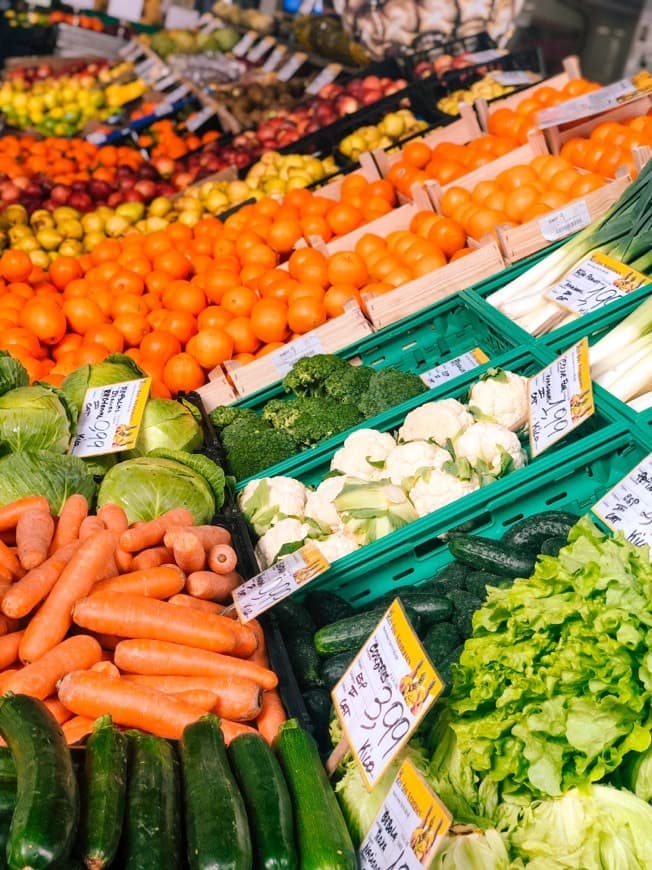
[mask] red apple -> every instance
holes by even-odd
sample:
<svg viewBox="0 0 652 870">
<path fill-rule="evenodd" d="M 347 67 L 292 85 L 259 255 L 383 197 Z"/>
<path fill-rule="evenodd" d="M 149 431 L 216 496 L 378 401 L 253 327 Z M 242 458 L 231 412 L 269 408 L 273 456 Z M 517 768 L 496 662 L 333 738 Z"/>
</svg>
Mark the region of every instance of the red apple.
<svg viewBox="0 0 652 870">
<path fill-rule="evenodd" d="M 59 184 L 54 186 L 50 192 L 50 198 L 59 205 L 66 205 L 72 192 L 70 186 Z"/>
<path fill-rule="evenodd" d="M 82 212 L 90 211 L 94 207 L 92 199 L 87 193 L 79 191 L 73 191 L 70 195 L 68 202 L 71 208 L 74 208 Z"/>
<path fill-rule="evenodd" d="M 143 196 L 145 201 L 153 199 L 156 195 L 157 187 L 155 181 L 148 179 L 141 179 L 134 184 L 133 190 L 139 193 Z"/>
</svg>

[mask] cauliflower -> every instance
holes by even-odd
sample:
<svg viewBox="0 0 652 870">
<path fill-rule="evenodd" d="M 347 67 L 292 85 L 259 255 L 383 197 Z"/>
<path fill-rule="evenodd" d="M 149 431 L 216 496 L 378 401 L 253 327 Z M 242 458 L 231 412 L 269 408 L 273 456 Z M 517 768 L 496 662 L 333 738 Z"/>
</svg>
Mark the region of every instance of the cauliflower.
<svg viewBox="0 0 652 870">
<path fill-rule="evenodd" d="M 359 545 L 353 536 L 342 530 L 332 534 L 315 542 L 319 549 L 330 564 L 359 548 Z"/>
<path fill-rule="evenodd" d="M 285 518 L 279 520 L 266 532 L 259 539 L 255 548 L 255 554 L 262 571 L 275 563 L 280 557 L 281 550 L 286 547 L 283 555 L 287 555 L 300 547 L 311 534 L 313 530 L 310 525 L 293 518 Z"/>
<path fill-rule="evenodd" d="M 509 429 L 497 423 L 487 422 L 478 422 L 466 430 L 455 442 L 456 459 L 465 458 L 478 473 L 487 473 L 500 476 L 509 470 L 515 470 L 523 467 L 526 463 L 526 455 L 516 434 Z"/>
<path fill-rule="evenodd" d="M 473 424 L 473 417 L 461 403 L 454 399 L 445 399 L 440 401 L 430 402 L 420 406 L 408 413 L 398 433 L 398 441 L 407 442 L 418 440 L 432 441 L 439 445 L 444 447 L 449 439 L 453 440 Z"/>
<path fill-rule="evenodd" d="M 350 434 L 344 442 L 342 447 L 335 453 L 331 461 L 331 471 L 337 471 L 366 481 L 382 479 L 385 475 L 384 466 L 386 458 L 397 444 L 391 434 L 371 429 L 359 429 Z"/>
<path fill-rule="evenodd" d="M 257 479 L 250 481 L 241 492 L 238 499 L 240 509 L 257 535 L 262 535 L 277 523 L 287 517 L 303 518 L 306 500 L 309 490 L 299 481 L 292 478 L 277 476 Z"/>
<path fill-rule="evenodd" d="M 499 369 L 490 369 L 471 389 L 469 399 L 469 406 L 480 411 L 483 416 L 494 422 L 498 423 L 515 432 L 524 427 L 528 420 L 529 398 L 528 379 L 517 374 Z"/>
<path fill-rule="evenodd" d="M 342 528 L 342 522 L 334 505 L 334 501 L 347 480 L 345 474 L 326 478 L 316 489 L 308 494 L 305 505 L 304 516 L 317 522 L 334 532 Z"/>
<path fill-rule="evenodd" d="M 409 491 L 408 496 L 418 515 L 422 517 L 478 489 L 479 481 L 475 477 L 470 480 L 461 480 L 457 477 L 443 470 L 434 469 L 417 480 Z"/>
<path fill-rule="evenodd" d="M 451 460 L 451 456 L 447 451 L 436 445 L 426 441 L 416 440 L 397 445 L 391 452 L 387 458 L 385 466 L 385 474 L 393 484 L 401 486 L 405 483 L 410 487 L 416 477 L 425 470 L 433 468 L 441 469 L 444 463 Z"/>
</svg>

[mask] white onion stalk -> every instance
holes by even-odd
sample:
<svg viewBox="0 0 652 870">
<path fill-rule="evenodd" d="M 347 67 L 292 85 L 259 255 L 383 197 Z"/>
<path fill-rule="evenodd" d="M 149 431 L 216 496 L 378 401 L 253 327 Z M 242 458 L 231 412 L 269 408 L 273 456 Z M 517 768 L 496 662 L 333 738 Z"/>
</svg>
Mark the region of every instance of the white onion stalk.
<svg viewBox="0 0 652 870">
<path fill-rule="evenodd" d="M 591 348 L 590 355 L 591 366 L 601 364 L 604 360 L 608 361 L 623 348 L 631 349 L 631 345 L 641 337 L 652 331 L 652 295 L 640 305 L 613 329 Z"/>
<path fill-rule="evenodd" d="M 642 412 L 652 408 L 652 390 L 651 390 L 632 399 L 628 403 L 629 407 L 638 412 Z"/>
<path fill-rule="evenodd" d="M 620 363 L 600 377 L 593 379 L 615 396 L 625 402 L 652 388 L 652 336 L 646 346 L 633 355 L 630 355 Z"/>
<path fill-rule="evenodd" d="M 641 336 L 628 344 L 624 344 L 613 350 L 611 354 L 595 361 L 594 347 L 589 349 L 589 357 L 591 372 L 593 379 L 598 379 L 609 373 L 613 368 L 629 360 L 641 350 L 647 348 L 649 336 L 647 334 Z"/>
</svg>

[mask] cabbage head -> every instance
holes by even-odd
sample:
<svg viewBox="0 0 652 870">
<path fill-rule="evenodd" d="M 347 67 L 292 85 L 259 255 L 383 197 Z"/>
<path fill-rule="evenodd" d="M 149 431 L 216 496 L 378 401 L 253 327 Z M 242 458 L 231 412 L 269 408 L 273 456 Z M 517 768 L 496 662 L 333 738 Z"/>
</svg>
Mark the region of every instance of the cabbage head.
<svg viewBox="0 0 652 870">
<path fill-rule="evenodd" d="M 53 514 L 58 515 L 63 504 L 70 495 L 78 493 L 85 496 L 90 505 L 94 501 L 96 486 L 93 477 L 83 461 L 77 457 L 66 454 L 58 454 L 47 451 L 35 451 L 9 454 L 0 460 L 0 505 L 8 504 L 17 499 L 33 495 L 42 495 L 47 499 Z"/>
<path fill-rule="evenodd" d="M 87 389 L 138 379 L 146 376 L 132 358 L 122 354 L 112 354 L 103 361 L 92 365 L 86 364 L 71 372 L 62 382 L 61 388 L 78 413 L 82 406 L 83 400 Z"/>
<path fill-rule="evenodd" d="M 27 386 L 29 382 L 29 376 L 27 371 L 20 361 L 11 356 L 8 351 L 0 350 L 0 396 L 8 391 L 17 387 Z"/>
<path fill-rule="evenodd" d="M 161 448 L 191 452 L 201 447 L 203 440 L 201 427 L 190 410 L 183 403 L 170 399 L 157 398 L 147 401 L 135 448 L 128 453 L 130 457 L 144 456 L 155 449 Z"/>
<path fill-rule="evenodd" d="M 65 453 L 68 448 L 71 435 L 71 422 L 66 404 L 53 389 L 40 385 L 14 388 L 0 397 L 0 454 L 24 451 L 49 450 L 55 453 Z"/>
</svg>

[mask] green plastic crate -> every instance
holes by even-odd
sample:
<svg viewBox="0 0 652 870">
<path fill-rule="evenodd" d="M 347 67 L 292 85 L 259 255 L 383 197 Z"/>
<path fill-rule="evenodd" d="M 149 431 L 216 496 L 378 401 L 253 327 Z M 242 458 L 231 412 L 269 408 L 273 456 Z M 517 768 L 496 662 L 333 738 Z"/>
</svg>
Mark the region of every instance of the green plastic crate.
<svg viewBox="0 0 652 870">
<path fill-rule="evenodd" d="M 381 595 L 426 582 L 453 559 L 441 535 L 472 520 L 474 534 L 499 539 L 512 524 L 523 518 L 545 510 L 564 510 L 583 515 L 650 452 L 651 445 L 621 424 L 613 424 L 549 456 L 545 455 L 533 465 L 472 494 L 457 502 L 335 562 L 327 572 L 311 582 L 310 589 L 329 589 L 357 606 L 365 606 Z"/>
</svg>

